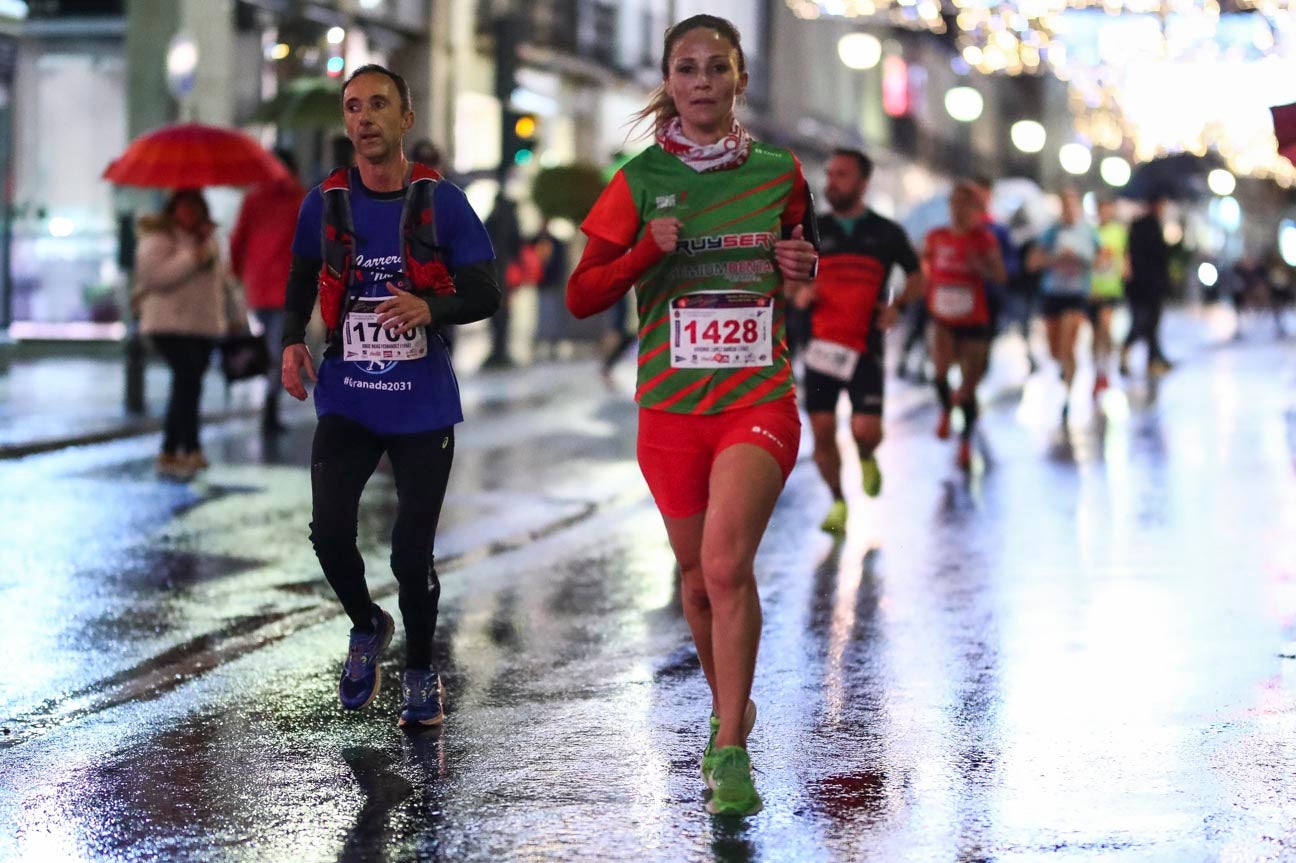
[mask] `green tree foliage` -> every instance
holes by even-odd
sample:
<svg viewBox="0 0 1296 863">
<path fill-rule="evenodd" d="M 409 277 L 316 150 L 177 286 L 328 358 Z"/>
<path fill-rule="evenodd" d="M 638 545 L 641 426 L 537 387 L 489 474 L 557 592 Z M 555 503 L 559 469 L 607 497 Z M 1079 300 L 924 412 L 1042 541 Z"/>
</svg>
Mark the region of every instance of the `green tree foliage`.
<svg viewBox="0 0 1296 863">
<path fill-rule="evenodd" d="M 532 189 L 532 199 L 546 218 L 558 218 L 567 219 L 579 224 L 587 215 L 605 186 L 601 171 L 597 167 L 587 164 L 574 164 L 542 169 L 536 177 Z"/>
</svg>

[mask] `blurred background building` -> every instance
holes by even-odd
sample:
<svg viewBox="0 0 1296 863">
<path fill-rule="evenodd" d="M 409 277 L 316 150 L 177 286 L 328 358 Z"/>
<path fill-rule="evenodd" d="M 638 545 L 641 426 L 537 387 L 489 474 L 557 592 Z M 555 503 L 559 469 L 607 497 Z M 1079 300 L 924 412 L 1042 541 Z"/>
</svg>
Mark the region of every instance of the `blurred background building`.
<svg viewBox="0 0 1296 863">
<path fill-rule="evenodd" d="M 953 177 L 979 173 L 1052 191 L 1067 183 L 1096 194 L 1118 194 L 1131 183 L 1182 184 L 1176 239 L 1223 267 L 1246 253 L 1265 254 L 1285 242 L 1289 263 L 1296 263 L 1295 167 L 1276 154 L 1268 106 L 1296 102 L 1296 13 L 1290 0 L 838 0 L 22 0 L 0 0 L 0 164 L 7 198 L 0 217 L 0 321 L 14 338 L 121 338 L 124 273 L 131 262 L 120 237 L 135 211 L 156 205 L 156 193 L 113 188 L 99 176 L 134 136 L 166 123 L 188 120 L 235 126 L 297 152 L 306 182 L 316 182 L 340 160 L 339 80 L 363 62 L 385 62 L 409 77 L 418 121 L 409 142 L 428 138 L 446 154 L 446 169 L 485 216 L 502 185 L 533 226 L 539 217 L 528 205 L 535 176 L 546 169 L 585 163 L 605 170 L 649 142 L 626 125 L 659 81 L 662 34 L 670 22 L 701 11 L 729 17 L 742 31 L 753 77 L 742 116 L 758 135 L 796 149 L 817 189 L 823 160 L 834 146 L 862 146 L 878 160 L 871 202 L 879 211 L 902 218 L 942 195 Z M 211 197 L 217 220 L 229 227 L 240 190 L 217 190 Z M 1178 158 L 1165 177 L 1139 171 Z"/>
</svg>

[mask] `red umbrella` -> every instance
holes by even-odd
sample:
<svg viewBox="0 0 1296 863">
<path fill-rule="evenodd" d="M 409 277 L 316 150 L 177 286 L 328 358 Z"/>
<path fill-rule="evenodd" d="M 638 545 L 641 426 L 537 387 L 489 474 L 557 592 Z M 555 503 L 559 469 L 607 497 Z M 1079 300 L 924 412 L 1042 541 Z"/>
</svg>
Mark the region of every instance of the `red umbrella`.
<svg viewBox="0 0 1296 863">
<path fill-rule="evenodd" d="M 188 123 L 164 127 L 137 138 L 118 159 L 112 162 L 102 176 L 115 184 L 169 189 L 227 185 L 245 185 L 281 179 L 287 174 L 285 168 L 254 139 L 236 130 L 195 123 Z"/>
<path fill-rule="evenodd" d="M 1271 107 L 1275 132 L 1278 144 L 1278 152 L 1296 164 L 1296 103 Z"/>
</svg>

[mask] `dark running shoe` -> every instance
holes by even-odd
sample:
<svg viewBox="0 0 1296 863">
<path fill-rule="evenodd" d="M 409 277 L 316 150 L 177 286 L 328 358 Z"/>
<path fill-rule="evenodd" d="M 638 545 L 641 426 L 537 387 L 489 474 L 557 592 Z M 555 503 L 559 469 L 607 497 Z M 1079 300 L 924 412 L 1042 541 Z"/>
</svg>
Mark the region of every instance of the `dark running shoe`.
<svg viewBox="0 0 1296 863">
<path fill-rule="evenodd" d="M 442 704 L 443 692 L 439 676 L 431 671 L 415 669 L 406 669 L 403 674 L 402 684 L 403 702 L 398 724 L 402 728 L 423 726 L 428 727 L 443 723 L 444 715 Z"/>
<path fill-rule="evenodd" d="M 338 690 L 340 702 L 345 709 L 358 710 L 368 705 L 379 692 L 381 684 L 381 672 L 378 661 L 382 652 L 389 644 L 394 632 L 394 621 L 390 615 L 375 605 L 372 618 L 373 632 L 359 632 L 352 628 L 349 648 Z"/>
</svg>

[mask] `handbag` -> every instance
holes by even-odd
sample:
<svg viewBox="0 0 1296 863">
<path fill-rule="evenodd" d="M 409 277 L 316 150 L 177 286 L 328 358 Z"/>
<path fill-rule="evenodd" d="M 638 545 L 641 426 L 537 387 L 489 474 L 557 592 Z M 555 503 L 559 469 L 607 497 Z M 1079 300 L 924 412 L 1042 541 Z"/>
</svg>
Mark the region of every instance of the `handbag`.
<svg viewBox="0 0 1296 863">
<path fill-rule="evenodd" d="M 231 383 L 268 374 L 270 366 L 270 355 L 263 334 L 253 334 L 250 330 L 242 333 L 229 335 L 221 342 L 221 369 L 227 382 Z"/>
<path fill-rule="evenodd" d="M 244 303 L 241 286 L 234 280 L 227 278 L 225 282 L 225 299 L 227 323 L 227 334 L 220 343 L 221 369 L 227 384 L 266 375 L 270 368 L 270 354 L 264 336 L 256 322 L 251 319 Z"/>
</svg>

